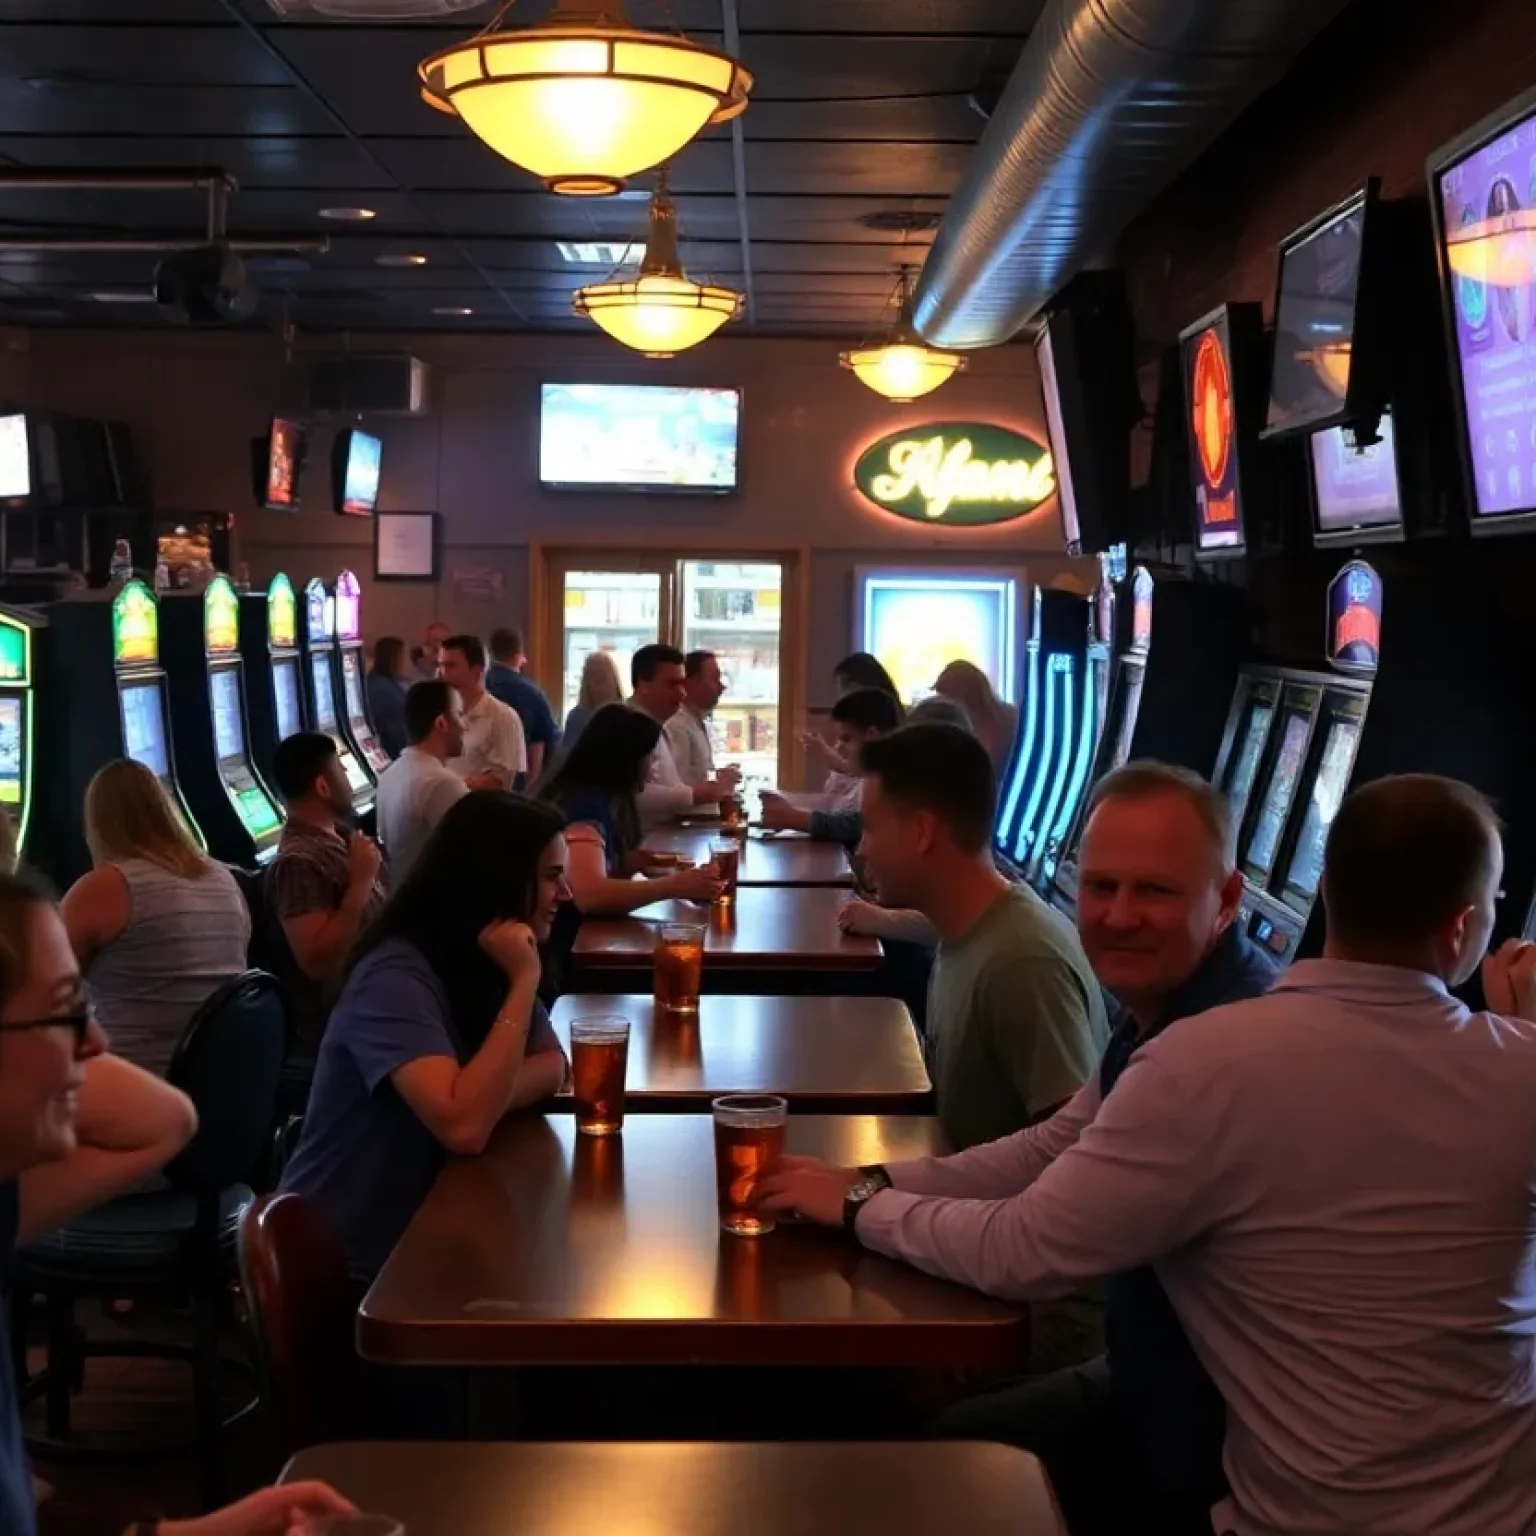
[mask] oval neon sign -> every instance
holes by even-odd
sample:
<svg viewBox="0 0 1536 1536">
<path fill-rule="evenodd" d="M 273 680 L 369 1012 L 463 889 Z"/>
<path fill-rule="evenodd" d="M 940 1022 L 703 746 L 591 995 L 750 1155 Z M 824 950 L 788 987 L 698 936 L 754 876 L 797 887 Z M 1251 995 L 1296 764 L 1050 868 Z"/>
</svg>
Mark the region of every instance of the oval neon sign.
<svg viewBox="0 0 1536 1536">
<path fill-rule="evenodd" d="M 1056 492 L 1052 455 L 1042 443 L 1010 429 L 979 423 L 940 423 L 899 431 L 871 444 L 858 459 L 854 472 L 855 485 L 866 498 L 881 509 L 914 521 L 952 526 L 977 526 L 1005 522 L 1025 515 Z"/>
</svg>

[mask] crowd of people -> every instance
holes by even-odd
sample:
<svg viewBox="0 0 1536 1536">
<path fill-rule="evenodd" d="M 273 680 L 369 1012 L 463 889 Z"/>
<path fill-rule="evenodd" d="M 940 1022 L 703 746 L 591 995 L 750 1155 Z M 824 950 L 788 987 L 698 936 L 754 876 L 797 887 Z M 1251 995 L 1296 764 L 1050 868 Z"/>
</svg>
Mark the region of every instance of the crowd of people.
<svg viewBox="0 0 1536 1536">
<path fill-rule="evenodd" d="M 818 798 L 763 794 L 762 822 L 848 845 L 859 882 L 839 921 L 885 937 L 890 981 L 914 999 L 939 1116 L 954 1154 L 886 1167 L 839 1169 L 788 1157 L 763 1188 L 767 1209 L 842 1228 L 873 1251 L 1031 1308 L 1031 1360 L 1017 1378 L 966 1384 L 929 1426 L 936 1435 L 1019 1444 L 1042 1457 L 1073 1536 L 1126 1531 L 1302 1536 L 1348 1531 L 1503 1536 L 1536 1530 L 1536 999 L 1536 947 L 1514 940 L 1489 953 L 1504 859 L 1495 811 L 1468 786 L 1424 775 L 1379 779 L 1346 797 L 1330 830 L 1322 881 L 1327 946 L 1283 973 L 1243 932 L 1230 815 L 1222 795 L 1188 769 L 1134 761 L 1098 783 L 1085 813 L 1075 925 L 1008 876 L 991 855 L 999 766 L 1015 721 L 974 667 L 947 666 L 932 697 L 906 709 L 878 660 L 859 653 L 840 663 L 831 739 L 807 741 L 828 777 Z M 563 734 L 508 629 L 482 643 L 434 624 L 415 653 L 381 641 L 369 691 L 398 690 L 398 755 L 379 781 L 377 843 L 356 828 L 351 791 L 330 736 L 306 732 L 283 741 L 271 770 L 289 820 L 261 887 L 315 1069 L 301 1131 L 283 1176 L 332 1226 L 358 1283 L 376 1276 L 449 1154 L 477 1154 L 502 1116 L 560 1092 L 569 1070 L 548 1018 L 580 922 L 669 897 L 707 902 L 719 888 L 713 867 L 684 868 L 644 847 L 649 825 L 735 794 L 739 776 L 717 761 L 708 721 L 726 686 L 716 656 L 648 644 L 633 654 L 628 697 L 606 652 L 589 657 Z M 182 1027 L 205 996 L 246 965 L 253 927 L 247 891 L 195 846 L 149 771 L 117 762 L 96 777 L 85 810 L 95 868 L 54 905 L 22 876 L 0 878 L 0 1253 L 156 1171 L 192 1134 L 189 1104 L 161 1081 Z M 32 1517 L 14 1399 L 0 1385 L 0 1529 L 27 1532 Z M 265 1536 L 288 1518 L 263 1494 L 229 1527 L 165 1526 L 161 1536 Z M 328 1489 L 303 1488 L 281 1507 L 335 1508 Z M 1455 996 L 1480 970 L 1485 1012 Z"/>
</svg>

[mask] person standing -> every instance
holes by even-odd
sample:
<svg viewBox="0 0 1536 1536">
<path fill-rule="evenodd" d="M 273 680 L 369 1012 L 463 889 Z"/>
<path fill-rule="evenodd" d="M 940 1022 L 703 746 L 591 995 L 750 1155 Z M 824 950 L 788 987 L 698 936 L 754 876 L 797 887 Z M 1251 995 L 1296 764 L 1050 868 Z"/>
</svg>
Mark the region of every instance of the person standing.
<svg viewBox="0 0 1536 1536">
<path fill-rule="evenodd" d="M 477 636 L 456 634 L 443 643 L 439 668 L 441 677 L 458 693 L 463 717 L 463 743 L 461 754 L 449 764 L 472 789 L 510 789 L 529 768 L 523 728 L 516 711 L 490 694 L 485 687 L 486 653 Z"/>
<path fill-rule="evenodd" d="M 623 704 L 625 700 L 622 676 L 613 653 L 607 649 L 588 652 L 583 664 L 577 702 L 567 714 L 562 731 L 562 745 L 568 751 L 595 712 L 608 704 Z"/>
<path fill-rule="evenodd" d="M 380 743 L 391 758 L 398 757 L 406 744 L 404 721 L 404 699 L 413 678 L 407 664 L 405 642 L 398 636 L 384 636 L 375 643 L 372 664 L 366 679 L 366 691 L 369 713 Z"/>
<path fill-rule="evenodd" d="M 734 792 L 740 777 L 736 768 L 725 768 L 715 777 L 692 786 L 683 781 L 664 732 L 667 722 L 676 714 L 686 698 L 684 654 L 670 645 L 650 644 L 639 648 L 632 657 L 631 672 L 633 691 L 629 704 L 654 720 L 664 730 L 647 762 L 646 783 L 639 800 L 642 821 L 647 825 L 700 805 L 715 805 Z"/>
<path fill-rule="evenodd" d="M 454 690 L 440 678 L 414 683 L 406 698 L 407 748 L 381 775 L 377 787 L 376 814 L 391 884 L 396 887 L 404 880 L 436 826 L 451 807 L 469 791 L 465 781 L 447 765 L 463 753 L 464 729 L 460 704 Z"/>
<path fill-rule="evenodd" d="M 764 1206 L 851 1228 L 865 1246 L 998 1296 L 1046 1296 L 1091 1277 L 1151 1268 L 1225 1406 L 1224 1469 L 1231 1493 L 1215 1508 L 1206 1530 L 1286 1536 L 1345 1531 L 1383 1536 L 1480 1536 L 1536 1530 L 1536 1116 L 1536 946 L 1514 940 L 1487 956 L 1505 866 L 1497 816 L 1471 786 L 1427 774 L 1378 778 L 1346 797 L 1329 832 L 1321 884 L 1326 921 L 1323 957 L 1295 962 L 1264 996 L 1215 1008 L 1147 1040 L 1108 1097 L 1086 1119 L 1070 1109 L 1058 1148 L 1043 1145 L 1049 1127 L 964 1153 L 869 1172 L 794 1165 L 766 1184 Z M 1451 991 L 1472 979 L 1481 959 L 1488 1011 L 1473 1013 Z"/>
<path fill-rule="evenodd" d="M 711 715 L 724 693 L 725 688 L 717 658 L 711 651 L 695 650 L 684 657 L 684 698 L 681 708 L 665 723 L 664 732 L 681 780 L 690 787 L 715 778 L 714 754 L 709 725 Z"/>
<path fill-rule="evenodd" d="M 438 676 L 442 647 L 451 633 L 450 627 L 444 621 L 432 620 L 425 628 L 421 645 L 414 650 L 412 658 L 418 680 L 428 680 Z"/>
<path fill-rule="evenodd" d="M 986 674 L 971 661 L 955 659 L 942 669 L 933 685 L 936 696 L 952 701 L 963 708 L 977 737 L 988 750 L 997 776 L 1000 780 L 1006 771 L 1018 730 L 1019 710 L 1000 698 Z"/>
<path fill-rule="evenodd" d="M 329 994 L 340 978 L 344 964 L 361 931 L 383 904 L 382 856 L 377 845 L 352 825 L 353 796 L 332 737 L 322 732 L 302 732 L 281 741 L 273 758 L 273 782 L 286 803 L 287 817 L 277 853 L 264 878 L 269 904 L 283 931 L 297 973 L 285 977 L 295 1005 L 295 1025 L 306 1044 L 314 1048 L 323 1034 Z"/>
<path fill-rule="evenodd" d="M 492 696 L 513 709 L 517 714 L 523 729 L 527 760 L 526 782 L 530 789 L 536 785 L 554 758 L 560 742 L 560 729 L 543 689 L 522 674 L 527 661 L 520 632 L 513 628 L 501 627 L 492 631 L 489 640 L 490 661 L 485 674 L 485 687 Z"/>
</svg>

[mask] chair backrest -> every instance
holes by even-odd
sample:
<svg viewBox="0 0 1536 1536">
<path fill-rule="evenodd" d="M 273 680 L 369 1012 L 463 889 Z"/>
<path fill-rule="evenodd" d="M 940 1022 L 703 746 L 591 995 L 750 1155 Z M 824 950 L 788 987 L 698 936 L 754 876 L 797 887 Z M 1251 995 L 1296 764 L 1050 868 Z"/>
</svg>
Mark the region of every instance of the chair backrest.
<svg viewBox="0 0 1536 1536">
<path fill-rule="evenodd" d="M 257 1200 L 243 1215 L 239 1237 L 240 1276 L 253 1331 L 264 1396 L 285 1456 L 320 1442 L 357 1438 L 366 1434 L 366 1402 L 361 1367 L 353 1342 L 356 1312 L 363 1288 L 349 1277 L 341 1245 L 315 1205 L 298 1194 L 283 1192 Z"/>
<path fill-rule="evenodd" d="M 287 997 L 279 982 L 265 971 L 245 971 L 216 990 L 197 1011 L 184 1032 L 167 1071 L 168 1080 L 191 1097 L 199 1116 L 199 1130 L 189 1145 L 164 1171 L 172 1185 L 203 1195 L 214 1194 L 245 1179 L 269 1148 L 278 1117 L 278 1093 L 289 1030 Z"/>
</svg>

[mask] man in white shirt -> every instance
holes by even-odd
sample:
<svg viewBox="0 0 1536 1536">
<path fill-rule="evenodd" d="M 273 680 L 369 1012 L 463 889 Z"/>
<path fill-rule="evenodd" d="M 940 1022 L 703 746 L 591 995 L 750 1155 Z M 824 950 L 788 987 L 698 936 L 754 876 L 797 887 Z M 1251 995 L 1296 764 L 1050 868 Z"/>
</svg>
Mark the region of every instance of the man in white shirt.
<svg viewBox="0 0 1536 1536">
<path fill-rule="evenodd" d="M 660 740 L 647 762 L 646 784 L 639 798 L 642 821 L 649 825 L 700 805 L 715 805 L 736 790 L 740 771 L 727 767 L 714 777 L 690 786 L 682 777 L 664 728 L 683 704 L 686 697 L 685 655 L 670 645 L 652 644 L 640 647 L 631 659 L 632 694 L 629 705 L 651 716 L 664 730 Z"/>
<path fill-rule="evenodd" d="M 446 682 L 436 679 L 413 684 L 404 702 L 408 746 L 379 778 L 376 804 L 379 839 L 384 847 L 391 888 L 398 889 L 439 821 L 468 790 L 466 782 L 447 765 L 464 750 L 464 723 L 459 699 Z"/>
<path fill-rule="evenodd" d="M 687 653 L 685 660 L 684 703 L 664 725 L 664 734 L 682 782 L 690 786 L 707 782 L 716 776 L 708 721 L 725 690 L 717 658 L 706 649 Z"/>
<path fill-rule="evenodd" d="M 512 789 L 528 768 L 525 734 L 517 712 L 489 693 L 485 686 L 486 654 L 480 639 L 471 635 L 456 635 L 443 642 L 439 675 L 457 692 L 463 709 L 463 741 L 460 753 L 448 765 L 473 789 Z"/>
</svg>

